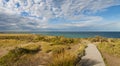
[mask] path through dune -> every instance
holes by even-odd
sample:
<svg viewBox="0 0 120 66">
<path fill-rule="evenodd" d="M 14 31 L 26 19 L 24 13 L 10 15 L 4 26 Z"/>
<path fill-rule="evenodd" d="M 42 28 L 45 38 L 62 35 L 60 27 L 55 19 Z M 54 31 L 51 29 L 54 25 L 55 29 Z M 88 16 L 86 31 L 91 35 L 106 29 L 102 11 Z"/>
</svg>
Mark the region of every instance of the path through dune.
<svg viewBox="0 0 120 66">
<path fill-rule="evenodd" d="M 85 56 L 83 56 L 81 62 L 80 60 L 81 66 L 105 66 L 105 64 L 102 57 L 100 53 L 94 44 L 88 44 L 88 46 L 85 50 Z"/>
</svg>

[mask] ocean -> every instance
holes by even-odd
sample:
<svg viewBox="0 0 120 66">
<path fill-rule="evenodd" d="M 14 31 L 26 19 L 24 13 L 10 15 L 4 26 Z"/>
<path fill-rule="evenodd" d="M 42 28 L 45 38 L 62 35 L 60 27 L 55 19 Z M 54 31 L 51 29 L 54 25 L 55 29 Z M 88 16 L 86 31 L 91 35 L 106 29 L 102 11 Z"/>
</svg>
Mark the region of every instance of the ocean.
<svg viewBox="0 0 120 66">
<path fill-rule="evenodd" d="M 39 34 L 53 36 L 62 36 L 70 38 L 89 38 L 97 36 L 100 36 L 108 38 L 120 38 L 120 32 L 34 32 L 34 34 Z"/>
</svg>

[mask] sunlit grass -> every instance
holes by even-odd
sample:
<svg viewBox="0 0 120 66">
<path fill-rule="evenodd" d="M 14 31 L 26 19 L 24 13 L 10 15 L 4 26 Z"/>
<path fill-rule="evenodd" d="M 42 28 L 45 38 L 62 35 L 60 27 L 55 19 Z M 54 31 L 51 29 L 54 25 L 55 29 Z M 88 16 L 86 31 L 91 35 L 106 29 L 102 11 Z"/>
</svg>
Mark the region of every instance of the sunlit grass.
<svg viewBox="0 0 120 66">
<path fill-rule="evenodd" d="M 42 42 L 41 46 L 43 47 L 41 47 L 43 52 L 50 53 L 48 52 L 59 53 L 64 52 L 64 50 L 70 49 L 70 46 L 68 45 L 58 45 L 60 44 L 56 45 L 52 45 L 48 43 L 44 42 Z"/>
<path fill-rule="evenodd" d="M 75 50 L 75 52 L 67 50 L 66 49 L 63 53 L 63 51 L 58 54 L 59 53 L 55 53 L 53 56 L 52 62 L 48 63 L 48 66 L 75 66 L 83 55 L 84 55 L 84 50 L 86 46 L 84 45 L 80 45 L 79 49 Z"/>
<path fill-rule="evenodd" d="M 52 61 L 52 62 L 49 63 L 48 66 L 75 66 L 75 63 L 77 58 L 76 54 L 74 54 L 67 52 L 63 52 L 65 53 L 55 54 Z"/>
<path fill-rule="evenodd" d="M 16 48 L 9 51 L 9 53 L 4 56 L 0 58 L 0 66 L 14 66 L 14 65 L 23 55 L 28 54 L 33 54 L 39 51 L 40 49 L 40 45 L 37 45 L 32 44 L 22 47 L 16 47 Z"/>
<path fill-rule="evenodd" d="M 18 40 L 12 39 L 2 39 L 4 40 L 0 40 L 0 47 L 6 48 L 4 47 L 10 47 L 17 46 L 18 45 L 28 43 L 25 41 Z"/>
<path fill-rule="evenodd" d="M 120 58 L 120 40 L 118 39 L 114 40 L 113 38 L 111 41 L 112 42 L 103 42 L 99 44 L 98 43 L 98 48 L 102 51 L 106 52 L 115 56 L 119 56 Z"/>
<path fill-rule="evenodd" d="M 22 65 L 24 66 L 26 64 L 28 65 L 26 66 L 30 66 L 29 65 L 31 62 L 35 64 L 35 63 L 36 62 L 31 60 L 35 60 L 35 52 L 37 56 L 37 57 L 41 56 L 43 57 L 39 59 L 44 59 L 44 55 L 45 56 L 49 57 L 47 58 L 52 58 L 50 62 L 46 65 L 51 66 L 74 66 L 79 58 L 80 56 L 81 58 L 84 54 L 85 45 L 79 44 L 80 43 L 80 39 L 67 38 L 59 36 L 46 36 L 31 34 L 0 34 L 0 48 L 4 49 L 5 50 L 4 48 L 12 47 L 10 51 L 5 55 L 3 55 L 0 59 L 0 66 L 15 66 Z M 42 62 L 46 60 L 49 61 L 49 59 L 48 59 L 42 60 Z M 77 49 L 76 48 L 75 50 L 76 46 L 80 46 Z M 41 51 L 38 53 L 36 52 Z M 50 53 L 50 57 L 49 55 Z M 39 61 L 41 62 L 41 60 Z"/>
</svg>

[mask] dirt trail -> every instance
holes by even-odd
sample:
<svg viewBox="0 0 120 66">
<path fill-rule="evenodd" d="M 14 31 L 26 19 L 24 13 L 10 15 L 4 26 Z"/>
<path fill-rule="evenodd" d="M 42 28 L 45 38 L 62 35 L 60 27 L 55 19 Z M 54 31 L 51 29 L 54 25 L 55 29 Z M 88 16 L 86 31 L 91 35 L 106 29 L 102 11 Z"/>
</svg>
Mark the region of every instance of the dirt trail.
<svg viewBox="0 0 120 66">
<path fill-rule="evenodd" d="M 81 65 L 82 66 L 105 66 L 105 64 L 102 57 L 100 53 L 94 44 L 88 44 L 88 46 L 85 50 L 85 56 L 83 56 L 81 62 L 80 61 Z"/>
</svg>

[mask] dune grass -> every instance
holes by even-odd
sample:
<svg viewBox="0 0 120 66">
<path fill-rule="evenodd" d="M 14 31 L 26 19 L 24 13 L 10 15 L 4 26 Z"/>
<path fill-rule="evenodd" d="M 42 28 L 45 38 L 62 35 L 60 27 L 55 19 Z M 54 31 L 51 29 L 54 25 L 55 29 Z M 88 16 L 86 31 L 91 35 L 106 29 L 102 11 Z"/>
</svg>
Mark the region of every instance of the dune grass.
<svg viewBox="0 0 120 66">
<path fill-rule="evenodd" d="M 99 36 L 96 36 L 92 38 L 88 38 L 89 41 L 94 42 L 108 42 L 109 40 L 107 38 Z"/>
<path fill-rule="evenodd" d="M 75 64 L 77 57 L 76 55 L 68 52 L 62 52 L 64 53 L 56 54 L 55 53 L 53 60 L 52 58 L 52 62 L 49 63 L 48 66 L 75 66 Z"/>
<path fill-rule="evenodd" d="M 84 50 L 86 46 L 87 45 L 81 45 L 80 44 L 79 49 L 75 50 L 75 52 L 70 51 L 68 50 L 64 50 L 64 53 L 63 51 L 58 54 L 59 53 L 55 53 L 53 56 L 52 62 L 48 63 L 48 65 L 46 66 L 75 66 L 83 55 L 84 55 Z"/>
<path fill-rule="evenodd" d="M 74 66 L 78 60 L 79 59 L 84 55 L 84 53 L 85 45 L 79 45 L 80 41 L 80 39 L 71 38 L 67 38 L 60 36 L 46 36 L 31 34 L 0 34 L 0 47 L 4 49 L 5 48 L 12 47 L 12 49 L 5 55 L 1 57 L 0 58 L 0 66 L 20 66 L 18 65 L 26 66 L 30 66 L 29 64 L 31 64 L 31 66 L 37 66 L 38 66 L 36 62 L 42 63 L 40 62 L 46 62 L 47 64 L 45 65 L 48 66 Z M 51 58 L 51 60 L 49 63 L 47 63 L 46 60 L 49 61 L 50 59 L 44 59 L 44 57 Z M 31 60 L 36 60 L 35 58 L 39 58 L 41 59 L 37 59 L 37 61 L 33 61 Z M 78 46 L 77 50 L 76 48 L 75 50 L 76 46 Z M 50 55 L 49 57 L 49 52 L 51 52 Z M 40 53 L 37 52 L 41 51 L 40 52 Z M 31 61 L 29 61 L 30 58 Z M 35 64 L 32 64 L 33 63 Z"/>
<path fill-rule="evenodd" d="M 0 48 L 3 48 L 16 46 L 22 44 L 29 43 L 26 41 L 24 41 L 12 39 L 1 39 L 0 42 Z"/>
<path fill-rule="evenodd" d="M 103 56 L 104 60 L 106 64 L 106 66 L 119 66 L 120 65 L 119 60 L 120 62 L 120 39 L 110 38 L 106 38 L 107 41 L 103 42 L 99 42 L 97 45 L 98 48 Z"/>
<path fill-rule="evenodd" d="M 47 53 L 51 52 L 56 53 L 60 53 L 65 51 L 63 50 L 67 50 L 71 48 L 70 47 L 69 45 L 52 45 L 52 46 L 49 44 L 45 44 L 43 45 L 42 46 L 42 51 L 46 52 Z"/>
<path fill-rule="evenodd" d="M 103 51 L 112 55 L 120 57 L 120 39 L 116 39 L 115 41 L 115 39 L 111 39 L 111 42 L 100 42 L 102 43 L 98 44 L 98 48 L 102 51 Z"/>
<path fill-rule="evenodd" d="M 40 50 L 40 46 L 39 45 L 35 45 L 31 44 L 32 45 L 28 45 L 23 47 L 16 47 L 16 48 L 9 51 L 9 53 L 4 56 L 0 58 L 0 66 L 14 66 L 14 65 L 23 55 L 28 54 L 33 54 L 39 51 Z"/>
</svg>

